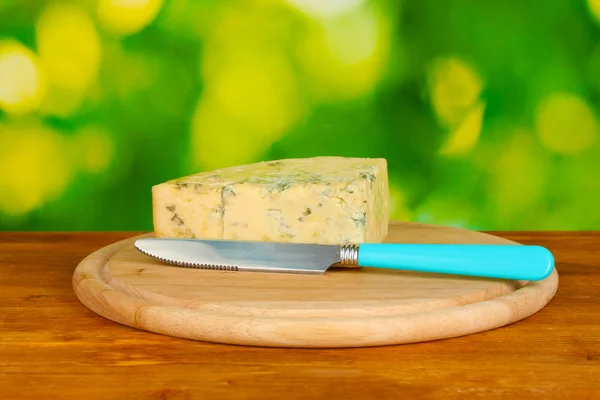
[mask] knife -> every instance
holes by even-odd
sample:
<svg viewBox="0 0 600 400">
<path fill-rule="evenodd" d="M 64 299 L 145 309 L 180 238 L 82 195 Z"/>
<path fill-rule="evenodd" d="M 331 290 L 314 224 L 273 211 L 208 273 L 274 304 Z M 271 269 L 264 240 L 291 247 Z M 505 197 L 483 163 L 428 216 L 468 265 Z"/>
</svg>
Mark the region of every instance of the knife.
<svg viewBox="0 0 600 400">
<path fill-rule="evenodd" d="M 168 238 L 141 238 L 135 241 L 135 247 L 144 254 L 168 264 L 193 268 L 233 271 L 249 271 L 308 274 L 323 274 L 333 265 L 367 267 L 433 273 L 474 276 L 491 278 L 534 281 L 543 279 L 550 275 L 554 267 L 554 259 L 552 253 L 544 247 L 531 245 L 445 244 L 417 244 L 371 243 L 340 245 L 306 244 L 248 241 L 211 240 Z"/>
</svg>

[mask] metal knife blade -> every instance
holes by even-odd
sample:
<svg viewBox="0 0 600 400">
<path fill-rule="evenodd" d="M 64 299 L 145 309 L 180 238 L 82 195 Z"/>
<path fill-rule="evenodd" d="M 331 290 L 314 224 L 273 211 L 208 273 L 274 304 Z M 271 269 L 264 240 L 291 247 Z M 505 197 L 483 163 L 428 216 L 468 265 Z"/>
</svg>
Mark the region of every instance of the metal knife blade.
<svg viewBox="0 0 600 400">
<path fill-rule="evenodd" d="M 340 246 L 287 243 L 231 241 L 164 238 L 142 238 L 135 241 L 135 246 L 140 252 L 166 263 L 174 265 L 193 268 L 235 271 L 250 271 L 309 274 L 323 274 L 331 265 L 340 262 Z"/>
</svg>

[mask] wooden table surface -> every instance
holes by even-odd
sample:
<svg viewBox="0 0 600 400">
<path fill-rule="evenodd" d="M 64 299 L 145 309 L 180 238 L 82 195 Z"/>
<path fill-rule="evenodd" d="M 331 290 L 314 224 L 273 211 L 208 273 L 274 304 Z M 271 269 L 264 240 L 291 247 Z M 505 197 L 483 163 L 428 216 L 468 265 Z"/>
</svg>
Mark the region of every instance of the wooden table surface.
<svg viewBox="0 0 600 400">
<path fill-rule="evenodd" d="M 442 398 L 548 398 L 600 399 L 600 232 L 526 233 L 491 232 L 525 244 L 539 244 L 548 247 L 555 255 L 560 282 L 557 294 L 548 306 L 530 318 L 503 328 L 471 336 L 434 342 L 388 347 L 332 350 L 251 348 L 197 342 L 158 335 L 121 326 L 96 315 L 83 306 L 75 296 L 71 284 L 72 273 L 79 261 L 94 250 L 139 233 L 0 233 L 0 399 L 174 399 L 324 398 L 362 399 L 401 398 L 411 399 Z"/>
</svg>

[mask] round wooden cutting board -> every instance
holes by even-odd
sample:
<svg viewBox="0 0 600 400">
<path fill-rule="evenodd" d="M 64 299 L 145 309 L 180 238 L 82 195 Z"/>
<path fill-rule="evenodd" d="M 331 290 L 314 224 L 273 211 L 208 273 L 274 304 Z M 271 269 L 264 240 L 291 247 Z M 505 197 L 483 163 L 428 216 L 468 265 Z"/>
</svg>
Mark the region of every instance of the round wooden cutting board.
<svg viewBox="0 0 600 400">
<path fill-rule="evenodd" d="M 98 250 L 82 260 L 73 274 L 73 286 L 80 301 L 95 313 L 118 323 L 151 332 L 190 339 L 230 344 L 285 347 L 359 347 L 408 343 L 448 338 L 490 330 L 524 319 L 542 309 L 554 297 L 558 284 L 558 275 L 555 269 L 545 280 L 536 282 L 511 281 L 366 268 L 332 268 L 323 275 L 304 275 L 272 273 L 216 271 L 185 268 L 163 264 L 138 252 L 133 244 L 137 236 Z M 464 243 L 519 244 L 496 236 L 460 229 L 411 223 L 391 223 L 387 243 Z"/>
</svg>

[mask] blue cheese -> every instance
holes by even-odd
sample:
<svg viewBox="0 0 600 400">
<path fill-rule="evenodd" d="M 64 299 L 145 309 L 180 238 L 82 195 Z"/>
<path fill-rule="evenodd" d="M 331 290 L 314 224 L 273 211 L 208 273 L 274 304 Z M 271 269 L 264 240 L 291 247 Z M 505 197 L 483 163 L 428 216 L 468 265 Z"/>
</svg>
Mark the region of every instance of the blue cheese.
<svg viewBox="0 0 600 400">
<path fill-rule="evenodd" d="M 167 237 L 264 241 L 325 244 L 380 242 L 387 236 L 389 220 L 389 196 L 387 163 L 385 159 L 333 157 L 313 157 L 262 162 L 199 173 L 165 182 L 152 188 L 154 230 L 157 237 Z"/>
</svg>

